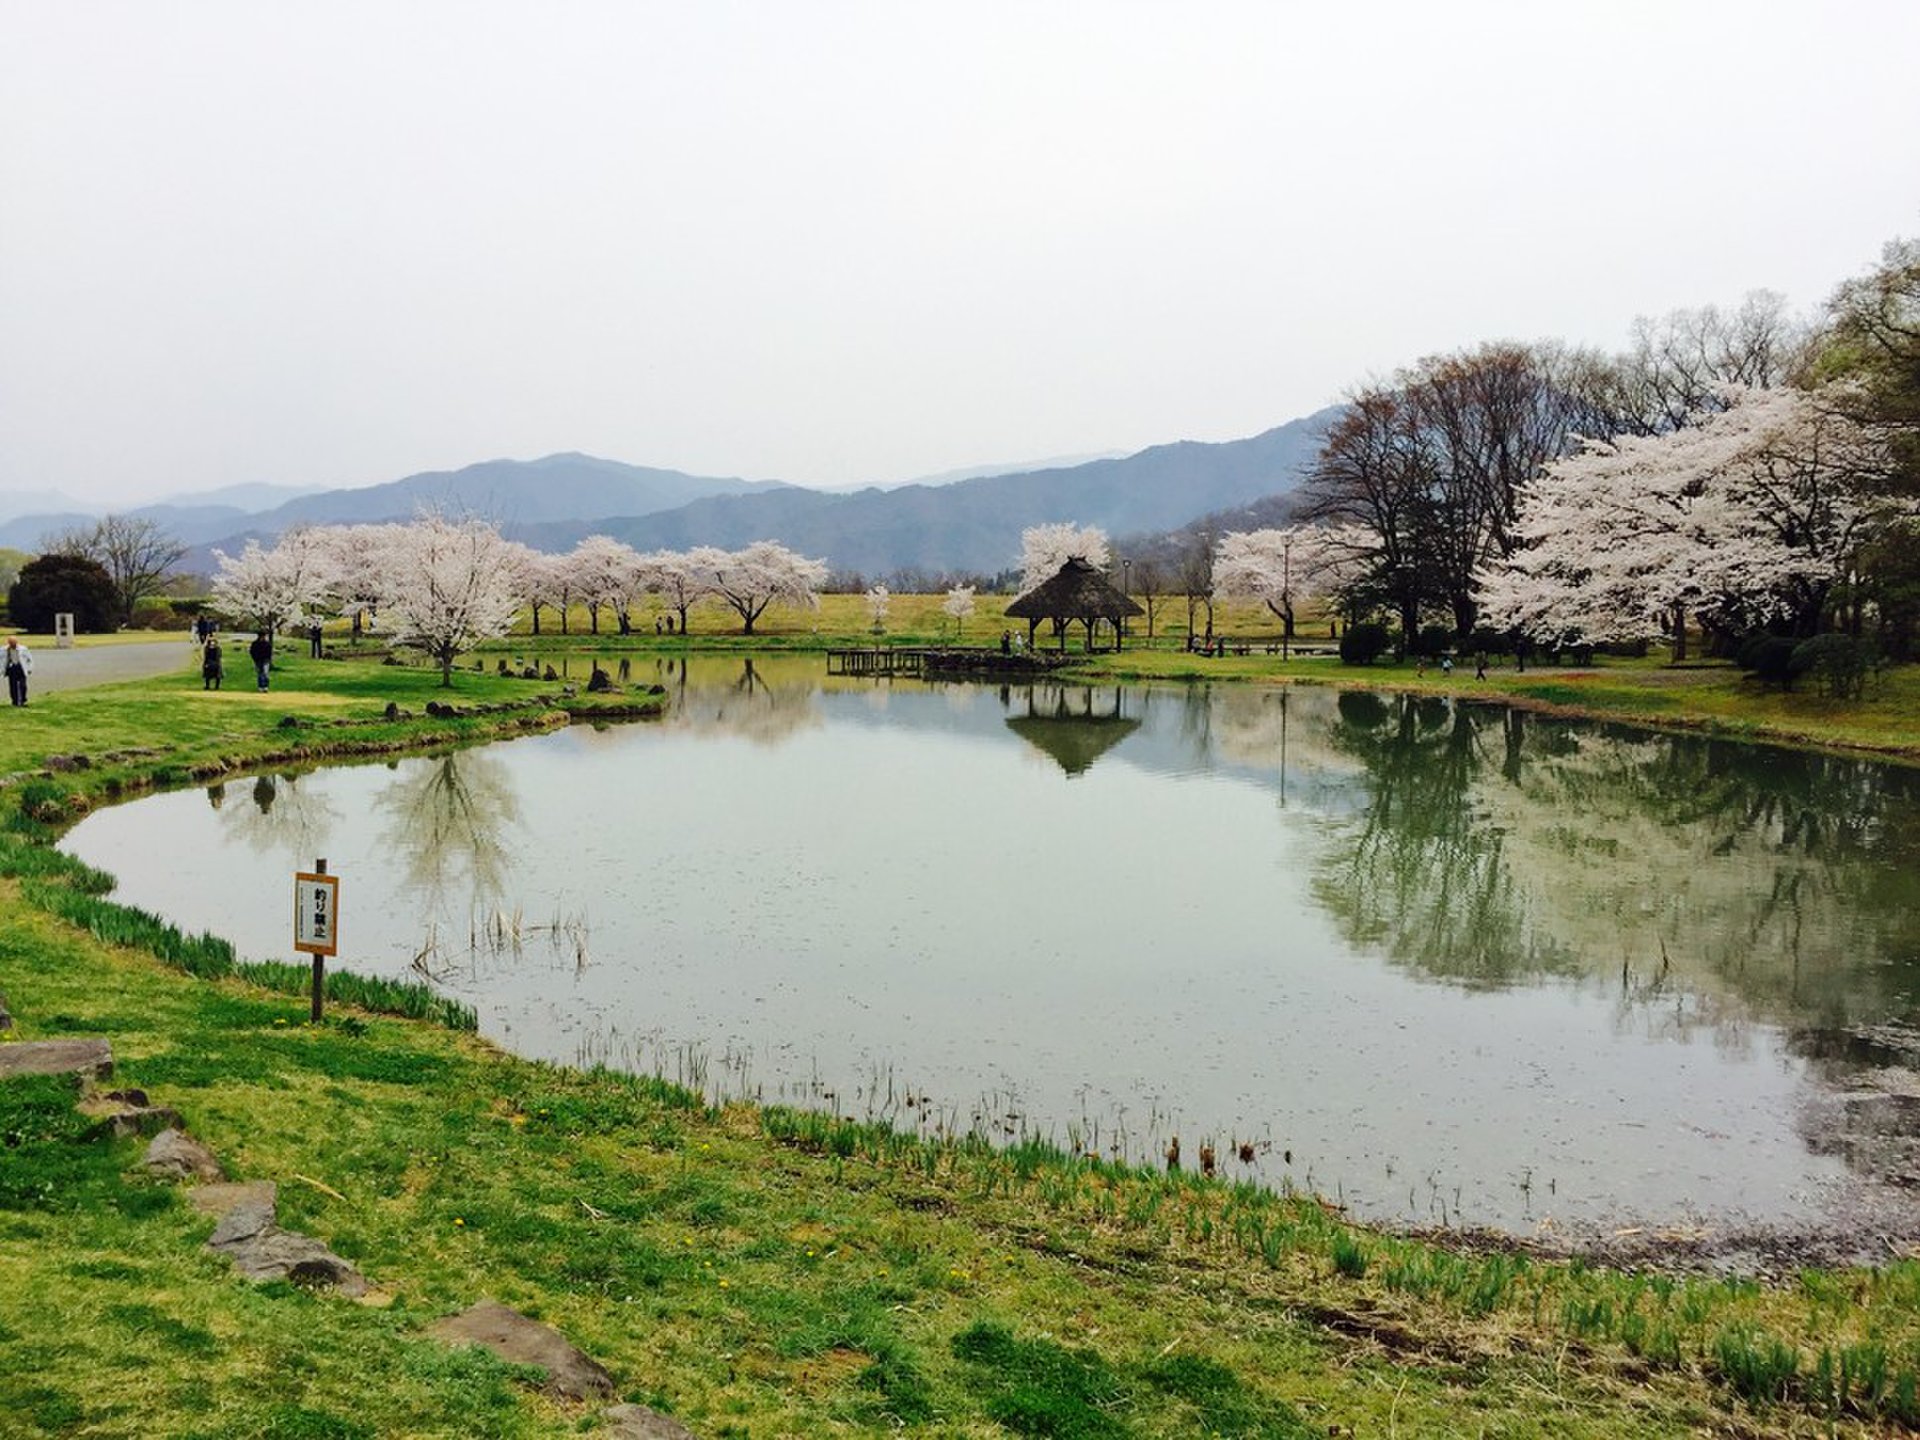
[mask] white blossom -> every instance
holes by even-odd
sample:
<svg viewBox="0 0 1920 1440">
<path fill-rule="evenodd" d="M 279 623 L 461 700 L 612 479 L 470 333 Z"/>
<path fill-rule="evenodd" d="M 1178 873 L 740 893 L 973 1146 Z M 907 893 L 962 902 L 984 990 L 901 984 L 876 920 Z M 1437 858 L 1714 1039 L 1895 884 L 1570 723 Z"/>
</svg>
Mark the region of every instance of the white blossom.
<svg viewBox="0 0 1920 1440">
<path fill-rule="evenodd" d="M 334 578 L 334 548 L 324 529 L 305 527 L 287 531 L 271 550 L 249 540 L 238 558 L 215 550 L 218 567 L 211 589 L 217 608 L 247 628 L 268 633 L 297 623 L 324 605 Z"/>
<path fill-rule="evenodd" d="M 1026 594 L 1054 577 L 1069 559 L 1081 558 L 1097 569 L 1105 569 L 1109 562 L 1109 544 L 1105 532 L 1097 527 L 1078 527 L 1070 523 L 1054 523 L 1028 528 L 1022 532 L 1022 545 L 1020 594 Z"/>
<path fill-rule="evenodd" d="M 710 590 L 742 618 L 744 634 L 752 634 L 755 622 L 770 604 L 777 602 L 813 607 L 818 605 L 818 592 L 828 573 L 825 561 L 806 558 L 776 542 L 764 539 L 732 553 L 705 546 L 692 552 L 690 560 L 696 572 L 703 573 Z"/>
<path fill-rule="evenodd" d="M 421 649 L 440 665 L 444 683 L 450 684 L 453 659 L 479 642 L 507 633 L 523 602 L 522 578 L 510 545 L 492 525 L 477 519 L 455 521 L 428 514 L 401 529 L 386 552 L 393 567 L 384 614 L 391 617 L 396 642 Z"/>
</svg>

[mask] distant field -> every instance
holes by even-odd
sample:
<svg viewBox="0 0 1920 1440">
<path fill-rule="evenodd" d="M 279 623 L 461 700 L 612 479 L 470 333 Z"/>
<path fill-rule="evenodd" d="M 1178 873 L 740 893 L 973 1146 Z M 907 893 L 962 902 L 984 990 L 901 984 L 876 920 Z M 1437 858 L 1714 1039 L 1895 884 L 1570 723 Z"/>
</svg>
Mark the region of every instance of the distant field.
<svg viewBox="0 0 1920 1440">
<path fill-rule="evenodd" d="M 980 645 L 996 642 L 1002 629 L 1026 630 L 1025 622 L 1005 617 L 1013 595 L 977 595 L 975 612 L 961 623 L 944 613 L 945 594 L 898 594 L 891 596 L 884 628 L 877 636 L 863 595 L 829 594 L 821 597 L 818 609 L 790 606 L 771 607 L 755 625 L 755 636 L 776 639 L 801 637 L 831 643 L 960 643 Z M 1236 600 L 1214 604 L 1214 632 L 1257 641 L 1279 638 L 1281 623 L 1263 604 Z M 1128 643 L 1182 645 L 1188 634 L 1188 610 L 1183 596 L 1157 598 L 1150 635 L 1146 616 L 1136 618 L 1129 627 Z M 690 611 L 688 635 L 694 639 L 741 636 L 740 618 L 726 607 L 706 602 Z M 1323 611 L 1302 609 L 1295 630 L 1306 643 L 1326 640 L 1328 630 Z M 633 616 L 633 637 L 650 642 L 658 635 L 654 624 L 668 613 L 655 606 Z M 595 635 L 592 616 L 586 606 L 574 605 L 566 615 L 565 635 Z M 563 633 L 558 613 L 550 607 L 541 612 L 541 635 L 544 640 Z M 603 608 L 597 633 L 601 639 L 621 639 L 613 613 Z M 531 634 L 531 619 L 523 615 L 513 630 L 515 637 Z M 1198 608 L 1193 618 L 1193 633 L 1205 633 L 1206 612 Z"/>
</svg>

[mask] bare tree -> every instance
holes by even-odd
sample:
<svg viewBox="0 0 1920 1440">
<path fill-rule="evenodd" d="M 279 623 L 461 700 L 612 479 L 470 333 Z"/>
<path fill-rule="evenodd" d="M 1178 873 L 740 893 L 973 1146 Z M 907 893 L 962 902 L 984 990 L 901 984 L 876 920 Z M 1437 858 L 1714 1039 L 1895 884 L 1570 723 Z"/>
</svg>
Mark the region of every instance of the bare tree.
<svg viewBox="0 0 1920 1440">
<path fill-rule="evenodd" d="M 136 606 L 143 599 L 158 593 L 174 575 L 174 567 L 186 552 L 186 547 L 156 522 L 148 518 L 109 515 L 89 526 L 82 526 L 47 537 L 41 546 L 45 552 L 80 556 L 98 562 L 114 582 L 119 622 L 122 627 L 131 623 Z"/>
<path fill-rule="evenodd" d="M 1786 383 L 1805 366 L 1810 332 L 1787 312 L 1784 296 L 1759 289 L 1747 295 L 1738 310 L 1729 313 L 1714 306 L 1677 310 L 1659 319 L 1640 317 L 1633 327 L 1633 349 L 1620 360 L 1628 399 L 1617 433 L 1654 434 L 1676 429 L 1720 408 L 1722 387 L 1732 385 L 1764 390 Z"/>
</svg>

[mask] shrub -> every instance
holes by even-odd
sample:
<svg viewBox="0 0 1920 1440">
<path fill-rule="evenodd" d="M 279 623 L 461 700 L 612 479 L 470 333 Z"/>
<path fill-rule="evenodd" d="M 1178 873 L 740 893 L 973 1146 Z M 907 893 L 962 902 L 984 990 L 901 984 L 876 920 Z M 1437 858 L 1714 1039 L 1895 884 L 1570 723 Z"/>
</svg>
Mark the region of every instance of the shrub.
<svg viewBox="0 0 1920 1440">
<path fill-rule="evenodd" d="M 174 605 L 164 600 L 144 599 L 136 605 L 129 627 L 135 629 L 161 631 L 181 628 L 186 622 Z"/>
<path fill-rule="evenodd" d="M 117 591 L 105 568 L 84 557 L 49 553 L 25 564 L 7 596 L 12 625 L 34 633 L 52 633 L 56 614 L 72 612 L 77 632 L 102 633 L 115 629 L 118 603 Z"/>
<path fill-rule="evenodd" d="M 1789 637 L 1762 634 L 1751 637 L 1740 646 L 1736 658 L 1741 668 L 1766 684 L 1777 685 L 1790 690 L 1796 674 L 1792 661 L 1799 643 Z"/>
<path fill-rule="evenodd" d="M 1340 657 L 1343 663 L 1354 665 L 1368 665 L 1388 649 L 1392 640 L 1385 625 L 1369 622 L 1349 625 L 1340 642 Z"/>
<path fill-rule="evenodd" d="M 1417 656 L 1436 660 L 1448 652 L 1453 642 L 1454 632 L 1445 625 L 1434 624 L 1422 627 L 1414 643 L 1414 651 Z"/>
<path fill-rule="evenodd" d="M 1864 692 L 1868 678 L 1877 668 L 1877 655 L 1870 643 L 1839 634 L 1825 634 L 1801 642 L 1791 651 L 1790 668 L 1793 676 L 1810 675 L 1824 694 L 1835 699 L 1858 700 Z"/>
</svg>

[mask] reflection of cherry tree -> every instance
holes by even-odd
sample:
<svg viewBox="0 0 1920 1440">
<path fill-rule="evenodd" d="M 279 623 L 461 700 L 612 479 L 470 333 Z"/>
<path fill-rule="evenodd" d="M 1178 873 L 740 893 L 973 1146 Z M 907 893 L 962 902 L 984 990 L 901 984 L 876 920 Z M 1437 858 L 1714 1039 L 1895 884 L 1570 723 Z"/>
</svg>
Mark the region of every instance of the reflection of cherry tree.
<svg viewBox="0 0 1920 1440">
<path fill-rule="evenodd" d="M 450 889 L 464 888 L 471 909 L 499 904 L 513 869 L 509 832 L 520 820 L 510 769 L 502 760 L 483 751 L 464 751 L 404 764 L 373 803 L 387 818 L 381 845 L 402 864 L 408 885 L 430 913 L 445 913 Z"/>
<path fill-rule="evenodd" d="M 762 676 L 752 656 L 739 661 L 739 670 L 697 667 L 691 674 L 683 661 L 677 679 L 667 686 L 676 699 L 663 723 L 702 736 L 720 734 L 737 736 L 768 745 L 780 744 L 801 731 L 817 727 L 823 722 L 815 699 L 819 692 L 817 681 L 798 685 L 789 678 L 773 684 Z"/>
<path fill-rule="evenodd" d="M 1737 1044 L 1751 1015 L 1787 1023 L 1885 1016 L 1915 984 L 1920 927 L 1907 879 L 1920 863 L 1920 778 L 1871 763 L 1581 726 L 1441 700 L 1341 695 L 1338 720 L 1300 727 L 1299 749 L 1329 742 L 1359 764 L 1359 794 L 1325 810 L 1326 847 L 1313 892 L 1349 937 L 1425 974 L 1471 984 L 1512 984 L 1549 974 L 1581 976 L 1618 994 L 1624 1006 L 1682 1029 L 1700 1025 Z"/>
<path fill-rule="evenodd" d="M 1356 942 L 1381 948 L 1391 959 L 1421 971 L 1471 985 L 1501 985 L 1537 975 L 1577 971 L 1578 961 L 1551 929 L 1530 923 L 1506 860 L 1504 832 L 1485 824 L 1474 803 L 1472 785 L 1491 765 L 1485 713 L 1437 699 L 1348 694 L 1340 696 L 1332 743 L 1362 764 L 1365 802 L 1355 813 L 1336 819 L 1328 828 L 1329 847 L 1314 880 L 1314 894 Z"/>
<path fill-rule="evenodd" d="M 283 853 L 296 868 L 305 869 L 325 851 L 326 841 L 340 815 L 318 783 L 302 784 L 303 777 L 289 773 L 278 775 L 264 774 L 219 786 L 220 798 L 212 803 L 220 813 L 222 828 L 235 842 L 250 850 Z"/>
</svg>

